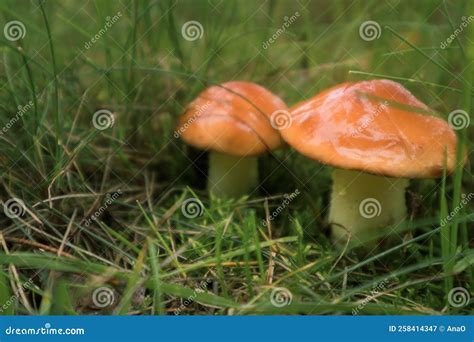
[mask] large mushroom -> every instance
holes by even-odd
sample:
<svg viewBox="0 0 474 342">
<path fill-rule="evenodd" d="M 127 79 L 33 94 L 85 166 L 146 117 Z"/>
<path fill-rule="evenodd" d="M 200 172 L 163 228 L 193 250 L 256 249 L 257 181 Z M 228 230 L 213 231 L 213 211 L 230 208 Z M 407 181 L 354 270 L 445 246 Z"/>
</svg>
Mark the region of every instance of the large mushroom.
<svg viewBox="0 0 474 342">
<path fill-rule="evenodd" d="M 281 132 L 284 140 L 305 156 L 336 167 L 332 174 L 333 185 L 330 203 L 329 220 L 332 226 L 333 237 L 337 242 L 342 243 L 352 236 L 356 243 L 362 243 L 379 234 L 386 226 L 395 226 L 404 221 L 407 216 L 405 192 L 411 178 L 427 178 L 440 176 L 445 166 L 449 173 L 455 168 L 457 138 L 453 130 L 445 120 L 429 115 L 431 110 L 400 84 L 387 80 L 372 80 L 338 85 L 294 106 L 290 110 L 292 124 Z"/>
<path fill-rule="evenodd" d="M 209 156 L 208 189 L 212 194 L 218 197 L 238 197 L 246 194 L 258 185 L 258 169 L 257 156 L 281 146 L 282 140 L 279 131 L 274 128 L 270 121 L 271 116 L 287 110 L 287 106 L 280 98 L 264 88 L 254 83 L 241 81 L 232 81 L 204 89 L 193 102 L 188 105 L 184 113 L 179 119 L 177 131 L 183 140 L 190 145 L 210 151 Z"/>
</svg>

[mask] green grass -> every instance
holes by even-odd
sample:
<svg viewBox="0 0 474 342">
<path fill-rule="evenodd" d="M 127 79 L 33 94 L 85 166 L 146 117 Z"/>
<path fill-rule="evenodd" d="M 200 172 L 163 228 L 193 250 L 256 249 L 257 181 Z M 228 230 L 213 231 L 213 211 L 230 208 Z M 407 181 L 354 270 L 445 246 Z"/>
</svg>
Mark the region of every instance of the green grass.
<svg viewBox="0 0 474 342">
<path fill-rule="evenodd" d="M 472 168 L 473 124 L 457 132 L 469 161 L 442 179 L 412 180 L 407 196 L 410 217 L 400 230 L 398 244 L 366 250 L 351 246 L 341 250 L 331 244 L 327 219 L 331 168 L 307 159 L 288 147 L 259 159 L 261 187 L 246 198 L 221 201 L 206 195 L 206 153 L 192 149 L 173 136 L 176 120 L 186 106 L 205 86 L 234 79 L 249 80 L 265 85 L 291 105 L 339 82 L 387 77 L 401 83 L 444 118 L 456 108 L 471 112 L 474 51 L 474 21 L 445 50 L 439 47 L 461 23 L 461 17 L 474 15 L 471 1 L 420 1 L 409 3 L 398 1 L 213 1 L 60 1 L 18 2 L 7 0 L 0 2 L 2 25 L 17 19 L 26 26 L 25 38 L 13 42 L 0 35 L 1 57 L 0 126 L 4 127 L 16 114 L 18 105 L 33 104 L 0 138 L 1 202 L 18 197 L 27 206 L 20 217 L 10 218 L 0 212 L 0 314 L 285 314 L 351 314 L 363 303 L 357 314 L 473 314 L 473 300 L 459 308 L 450 305 L 446 297 L 453 287 L 464 287 L 473 297 L 474 203 L 470 200 L 446 226 L 439 223 L 462 202 L 462 195 L 474 192 Z M 380 39 L 365 42 L 359 35 L 359 26 L 366 20 L 376 20 L 382 28 Z M 104 130 L 95 129 L 91 117 L 99 108 L 114 112 L 114 126 Z M 200 22 L 204 29 L 202 38 L 192 42 L 182 38 L 181 26 L 192 19 Z M 203 214 L 192 219 L 182 214 L 182 201 L 196 197 L 203 203 Z M 113 290 L 114 303 L 101 308 L 92 302 L 93 292 L 103 286 Z M 262 46 L 297 10 L 301 16 L 265 50 Z M 121 16 L 88 50 L 83 46 L 104 27 L 105 21 L 120 12 Z M 270 299 L 277 289 L 292 297 L 290 305 L 274 306 Z M 296 188 L 301 192 L 273 221 L 268 218 Z M 87 217 L 100 210 L 98 218 L 87 224 Z M 107 205 L 107 199 L 120 190 L 118 197 Z M 208 284 L 204 290 L 197 290 L 203 280 Z"/>
</svg>

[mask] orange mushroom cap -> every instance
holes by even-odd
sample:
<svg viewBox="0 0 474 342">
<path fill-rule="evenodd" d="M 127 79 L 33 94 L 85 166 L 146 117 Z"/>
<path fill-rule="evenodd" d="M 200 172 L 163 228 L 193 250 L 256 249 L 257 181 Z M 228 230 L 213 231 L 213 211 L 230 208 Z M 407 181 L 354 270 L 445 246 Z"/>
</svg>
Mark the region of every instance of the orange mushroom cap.
<svg viewBox="0 0 474 342">
<path fill-rule="evenodd" d="M 195 100 L 187 106 L 185 112 L 179 119 L 177 130 L 181 132 L 181 138 L 189 144 L 199 148 L 211 150 L 237 156 L 253 156 L 261 154 L 268 150 L 272 150 L 281 146 L 283 142 L 279 132 L 273 128 L 270 122 L 270 117 L 274 112 L 287 109 L 286 105 L 280 98 L 264 88 L 254 83 L 241 81 L 231 81 L 218 86 L 212 86 L 201 92 Z"/>
<path fill-rule="evenodd" d="M 308 157 L 339 168 L 360 170 L 375 174 L 403 178 L 422 178 L 435 177 L 441 175 L 446 161 L 448 172 L 455 168 L 455 161 L 457 138 L 452 128 L 442 119 L 425 114 L 431 110 L 400 84 L 387 80 L 372 80 L 338 85 L 294 106 L 290 110 L 292 124 L 281 132 L 284 140 L 301 153 Z"/>
</svg>

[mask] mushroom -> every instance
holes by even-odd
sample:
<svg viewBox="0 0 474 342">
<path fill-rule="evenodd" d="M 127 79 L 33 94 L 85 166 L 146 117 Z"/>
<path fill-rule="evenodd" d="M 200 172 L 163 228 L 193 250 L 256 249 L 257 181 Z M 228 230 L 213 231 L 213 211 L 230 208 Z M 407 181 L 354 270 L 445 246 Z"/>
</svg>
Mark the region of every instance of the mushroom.
<svg viewBox="0 0 474 342">
<path fill-rule="evenodd" d="M 208 191 L 218 197 L 238 197 L 248 193 L 258 184 L 258 168 L 257 157 L 267 151 L 275 149 L 281 146 L 283 142 L 279 133 L 270 122 L 271 115 L 282 111 L 287 113 L 287 106 L 281 99 L 266 89 L 254 83 L 241 81 L 232 81 L 216 86 L 212 86 L 206 89 L 192 102 L 188 105 L 184 113 L 179 119 L 177 131 L 185 142 L 192 146 L 210 151 L 209 156 Z"/>
<path fill-rule="evenodd" d="M 411 178 L 427 178 L 441 176 L 445 165 L 448 173 L 455 168 L 457 137 L 446 121 L 426 114 L 433 112 L 400 84 L 387 80 L 372 80 L 337 85 L 317 95 L 290 108 L 292 125 L 281 131 L 283 139 L 303 155 L 335 167 L 332 176 L 333 183 L 330 203 L 329 220 L 332 226 L 333 239 L 340 244 L 352 236 L 356 242 L 364 243 L 388 226 L 395 226 L 404 221 L 407 215 L 405 192 Z"/>
</svg>

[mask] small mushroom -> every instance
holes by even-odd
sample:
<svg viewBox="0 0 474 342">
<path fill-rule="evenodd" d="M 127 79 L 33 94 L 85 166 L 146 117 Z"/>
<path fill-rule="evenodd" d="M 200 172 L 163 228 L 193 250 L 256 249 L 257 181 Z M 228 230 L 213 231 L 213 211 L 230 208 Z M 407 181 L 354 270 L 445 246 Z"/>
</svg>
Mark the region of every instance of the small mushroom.
<svg viewBox="0 0 474 342">
<path fill-rule="evenodd" d="M 411 178 L 427 178 L 441 176 L 445 164 L 448 172 L 455 169 L 457 137 L 446 121 L 427 114 L 432 112 L 428 107 L 417 99 L 400 84 L 387 80 L 373 80 L 338 85 L 294 106 L 290 110 L 292 125 L 281 131 L 283 139 L 302 154 L 310 158 L 335 167 L 331 177 L 333 181 L 329 215 L 334 241 L 344 244 L 350 234 L 356 243 L 364 243 L 388 226 L 396 226 L 407 218 L 405 191 Z M 387 235 L 394 232 L 383 232 Z"/>
<path fill-rule="evenodd" d="M 181 132 L 181 138 L 190 145 L 210 151 L 209 156 L 208 191 L 218 197 L 238 197 L 246 194 L 258 185 L 258 169 L 257 156 L 281 146 L 283 142 L 279 133 L 270 122 L 271 115 L 278 111 L 286 111 L 287 106 L 281 99 L 266 89 L 256 84 L 242 81 L 231 81 L 218 86 L 212 86 L 206 89 L 191 103 L 187 107 L 184 114 L 179 118 L 177 132 Z"/>
</svg>

